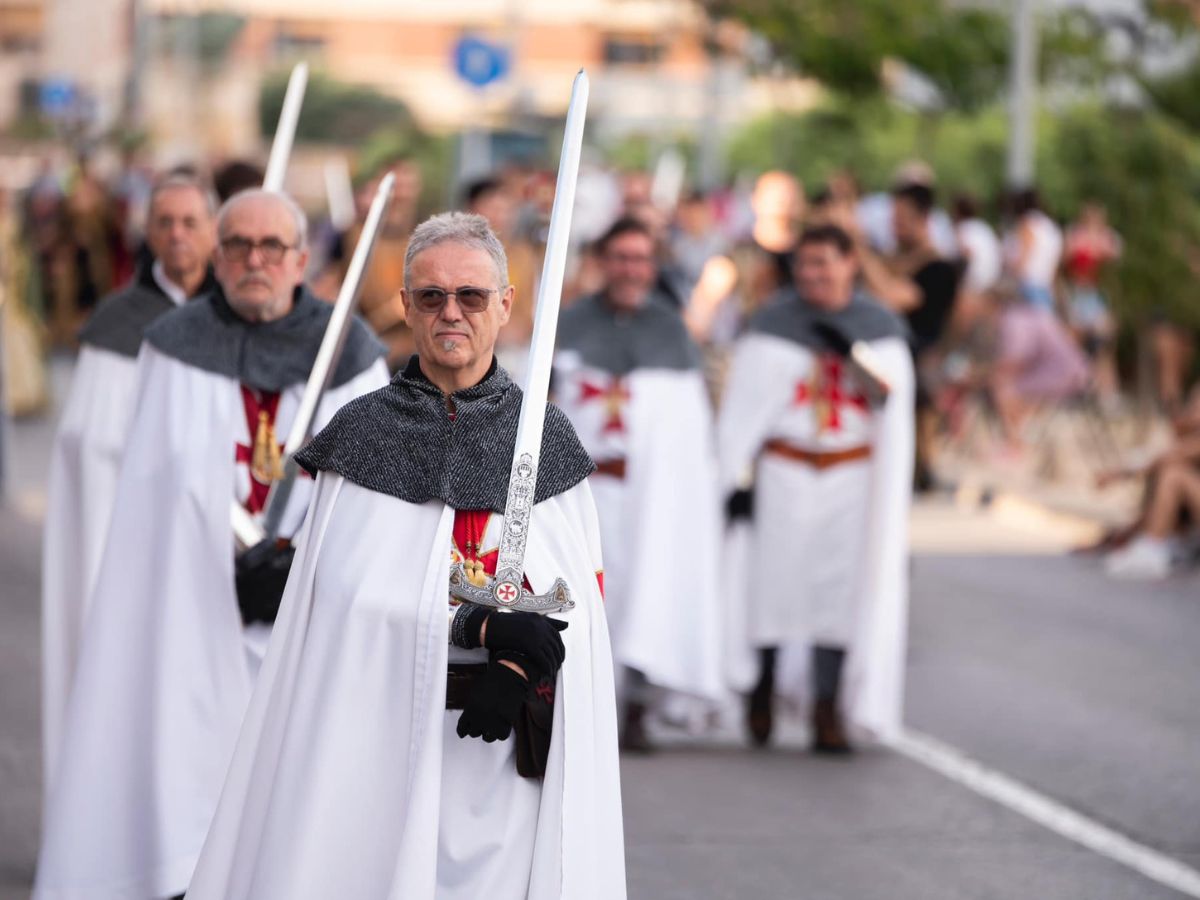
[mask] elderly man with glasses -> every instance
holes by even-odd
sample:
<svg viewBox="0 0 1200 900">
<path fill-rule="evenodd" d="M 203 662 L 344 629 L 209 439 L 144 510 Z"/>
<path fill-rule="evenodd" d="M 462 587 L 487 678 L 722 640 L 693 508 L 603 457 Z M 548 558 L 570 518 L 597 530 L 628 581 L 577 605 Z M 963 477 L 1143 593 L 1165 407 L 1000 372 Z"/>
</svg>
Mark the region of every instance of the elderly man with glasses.
<svg viewBox="0 0 1200 900">
<path fill-rule="evenodd" d="M 136 404 L 116 485 L 114 511 L 92 594 L 46 814 L 35 897 L 148 900 L 177 896 L 188 888 L 259 667 L 291 559 L 288 541 L 305 516 L 312 482 L 295 485 L 283 514 L 278 545 L 260 546 L 255 567 L 236 559 L 231 507 L 235 501 L 252 514 L 261 511 L 272 481 L 281 476 L 280 440 L 290 425 L 333 310 L 301 283 L 308 255 L 304 214 L 283 194 L 255 190 L 237 194 L 222 207 L 217 217 L 216 290 L 157 320 L 146 332 L 137 363 Z M 355 321 L 316 416 L 320 428 L 345 402 L 387 383 L 382 346 L 363 323 Z"/>
<path fill-rule="evenodd" d="M 514 302 L 503 246 L 481 216 L 447 212 L 416 227 L 408 246 L 403 301 L 418 353 L 387 387 L 347 405 L 299 456 L 317 480 L 309 524 L 301 538 L 272 650 L 250 708 L 188 900 L 324 900 L 331 897 L 526 900 L 622 900 L 625 889 L 612 665 L 600 586 L 599 531 L 587 477 L 594 467 L 563 413 L 547 407 L 534 503 L 527 520 L 503 518 L 523 393 L 495 361 L 494 344 Z M 479 587 L 496 571 L 501 531 L 525 520 L 529 526 L 523 568 L 525 591 L 546 596 L 558 577 L 568 585 L 575 606 L 550 615 L 498 609 L 450 597 L 452 561 Z"/>
</svg>

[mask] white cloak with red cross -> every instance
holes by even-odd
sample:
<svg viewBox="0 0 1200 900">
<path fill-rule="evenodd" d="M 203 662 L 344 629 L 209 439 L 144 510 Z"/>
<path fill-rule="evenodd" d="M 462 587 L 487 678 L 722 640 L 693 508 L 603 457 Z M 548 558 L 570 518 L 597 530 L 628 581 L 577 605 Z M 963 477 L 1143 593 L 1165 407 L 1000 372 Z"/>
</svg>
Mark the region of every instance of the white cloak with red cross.
<svg viewBox="0 0 1200 900">
<path fill-rule="evenodd" d="M 449 567 L 463 517 L 439 498 L 416 504 L 368 489 L 340 475 L 322 470 L 263 668 L 188 896 L 190 900 L 324 900 L 341 897 L 380 900 L 623 900 L 625 895 L 623 839 L 611 654 L 597 573 L 602 565 L 596 513 L 586 481 L 533 506 L 524 573 L 534 591 L 546 592 L 558 576 L 568 582 L 576 607 L 554 616 L 569 623 L 562 635 L 567 653 L 556 686 L 551 749 L 546 774 L 541 781 L 516 774 L 512 739 L 490 743 L 456 736 L 459 710 L 445 710 L 447 661 L 477 661 L 487 653 L 449 647 L 447 606 Z M 494 514 L 475 540 L 488 558 L 501 516 Z"/>
<path fill-rule="evenodd" d="M 759 331 L 743 336 L 736 344 L 717 426 L 723 490 L 731 492 L 753 474 L 754 514 L 748 535 L 743 529 L 730 546 L 743 557 L 728 573 L 744 594 L 744 635 L 748 648 L 779 646 L 783 655 L 776 690 L 799 703 L 806 701 L 812 645 L 846 648 L 841 703 L 851 722 L 884 740 L 896 734 L 901 724 L 907 620 L 908 515 L 913 461 L 913 371 L 909 347 L 900 335 L 867 341 L 892 390 L 882 408 L 872 408 L 856 375 L 843 357 L 812 342 Z M 869 447 L 869 456 L 820 467 L 768 449 L 768 444 L 781 445 L 824 459 Z M 753 668 L 744 661 L 740 669 L 743 688 Z"/>
<path fill-rule="evenodd" d="M 555 401 L 571 421 L 583 445 L 599 466 L 590 479 L 599 514 L 605 555 L 605 597 L 615 661 L 642 672 L 654 687 L 715 702 L 725 695 L 722 656 L 722 608 L 718 580 L 721 539 L 721 513 L 711 407 L 700 369 L 643 365 L 622 374 L 585 362 L 581 355 L 565 348 L 557 354 L 555 368 Z M 605 469 L 614 459 L 623 462 L 623 478 Z"/>
<path fill-rule="evenodd" d="M 93 588 L 46 813 L 34 896 L 40 900 L 145 900 L 176 895 L 186 889 L 209 823 L 255 677 L 264 627 L 242 628 L 233 581 L 234 538 L 230 518 L 231 498 L 253 502 L 242 449 L 254 436 L 247 396 L 237 380 L 183 363 L 145 343 L 137 362 L 137 402 L 117 479 L 114 512 Z M 386 366 L 379 359 L 324 396 L 315 423 L 320 428 L 344 402 L 387 383 Z M 275 424 L 276 434 L 285 435 L 304 385 L 294 383 L 280 393 Z M 283 525 L 298 528 L 311 494 L 311 479 L 296 484 Z"/>
</svg>

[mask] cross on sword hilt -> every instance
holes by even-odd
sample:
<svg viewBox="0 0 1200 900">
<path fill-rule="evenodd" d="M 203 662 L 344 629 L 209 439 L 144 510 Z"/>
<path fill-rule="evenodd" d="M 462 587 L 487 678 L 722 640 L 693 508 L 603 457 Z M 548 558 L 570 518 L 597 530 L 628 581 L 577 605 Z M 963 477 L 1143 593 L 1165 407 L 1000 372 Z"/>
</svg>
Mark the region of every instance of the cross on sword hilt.
<svg viewBox="0 0 1200 900">
<path fill-rule="evenodd" d="M 574 608 L 575 602 L 570 596 L 570 590 L 562 578 L 557 578 L 546 594 L 534 594 L 511 582 L 491 578 L 487 587 L 477 586 L 468 579 L 462 563 L 452 564 L 449 579 L 451 596 L 461 601 L 496 609 L 529 612 L 540 614 L 569 611 Z"/>
<path fill-rule="evenodd" d="M 530 348 L 504 514 L 495 578 L 482 587 L 470 583 L 462 563 L 453 566 L 450 575 L 450 594 L 456 598 L 489 607 L 541 613 L 563 611 L 575 607 L 567 584 L 559 577 L 547 594 L 537 595 L 523 589 L 525 551 L 536 486 L 556 330 L 568 247 L 571 214 L 574 203 L 588 93 L 588 79 L 582 69 L 575 78 L 565 123 L 562 152 L 545 247 L 542 276 L 539 284 Z"/>
<path fill-rule="evenodd" d="M 456 563 L 450 568 L 450 595 L 463 601 L 494 608 L 531 612 L 542 614 L 573 609 L 576 605 L 563 578 L 556 579 L 547 594 L 533 594 L 523 588 L 523 567 L 531 513 L 535 497 L 537 464 L 530 453 L 523 453 L 515 460 L 510 476 L 504 523 L 498 552 L 496 576 L 484 587 L 473 584 L 468 578 L 463 563 Z"/>
</svg>

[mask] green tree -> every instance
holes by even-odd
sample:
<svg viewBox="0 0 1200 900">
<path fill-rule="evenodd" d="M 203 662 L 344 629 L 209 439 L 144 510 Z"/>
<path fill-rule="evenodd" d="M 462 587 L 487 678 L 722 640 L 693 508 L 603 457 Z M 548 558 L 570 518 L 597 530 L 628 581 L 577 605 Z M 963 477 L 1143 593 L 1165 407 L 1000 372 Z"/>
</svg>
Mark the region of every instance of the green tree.
<svg viewBox="0 0 1200 900">
<path fill-rule="evenodd" d="M 839 0 L 713 0 L 702 4 L 711 16 L 737 18 L 768 40 L 776 57 L 837 93 L 859 99 L 879 95 L 883 90 L 881 75 L 885 60 L 899 60 L 923 74 L 939 91 L 947 107 L 973 109 L 994 98 L 998 84 L 1002 84 L 1008 56 L 1007 19 L 992 9 L 965 7 L 940 0 L 856 0 L 852 3 Z"/>
<path fill-rule="evenodd" d="M 371 87 L 344 83 L 322 73 L 315 73 L 309 78 L 302 111 L 297 126 L 297 139 L 301 141 L 348 144 L 362 142 L 378 131 L 385 129 L 416 135 L 419 131 L 409 108 L 400 100 L 381 93 Z M 282 71 L 273 74 L 264 80 L 260 93 L 259 116 L 261 133 L 268 137 L 273 134 L 282 108 L 289 72 Z"/>
<path fill-rule="evenodd" d="M 1110 294 L 1123 321 L 1140 325 L 1157 314 L 1192 327 L 1200 327 L 1200 180 L 1200 149 L 1195 138 L 1167 116 L 1148 110 L 1114 110 L 1088 106 L 1059 117 L 1042 143 L 1039 161 L 1050 206 L 1062 216 L 1075 211 L 1083 201 L 1098 200 L 1108 208 L 1112 222 L 1123 234 L 1126 249 L 1121 263 L 1110 272 Z"/>
<path fill-rule="evenodd" d="M 1160 313 L 1177 322 L 1200 325 L 1200 141 L 1173 118 L 1152 109 L 1114 108 L 1092 103 L 1042 115 L 1038 125 L 1037 167 L 1040 189 L 1051 213 L 1061 220 L 1071 219 L 1086 200 L 1105 204 L 1113 223 L 1125 238 L 1125 258 L 1110 273 L 1109 294 L 1122 321 L 1135 326 Z M 880 101 L 854 102 L 834 99 L 802 115 L 772 115 L 751 123 L 732 138 L 727 155 L 735 170 L 756 173 L 775 167 L 796 173 L 810 190 L 819 187 L 835 170 L 850 169 L 868 189 L 886 188 L 895 167 L 904 160 L 919 156 L 934 166 L 943 203 L 957 191 L 969 191 L 987 202 L 1002 193 L 1007 122 L 1003 108 L 995 107 L 972 113 L 947 113 L 931 125 L 924 116 Z"/>
<path fill-rule="evenodd" d="M 884 62 L 898 61 L 923 76 L 937 91 L 942 111 L 974 111 L 999 101 L 1007 85 L 1011 36 L 1008 4 L 966 3 L 953 0 L 853 0 L 696 0 L 710 17 L 738 20 L 766 39 L 776 60 L 821 83 L 830 93 L 857 100 L 882 96 L 888 91 L 883 78 Z M 1125 22 L 1084 9 L 1073 7 L 1045 12 L 1040 16 L 1039 57 L 1044 79 L 1094 85 L 1117 69 L 1108 57 L 1108 37 Z"/>
</svg>

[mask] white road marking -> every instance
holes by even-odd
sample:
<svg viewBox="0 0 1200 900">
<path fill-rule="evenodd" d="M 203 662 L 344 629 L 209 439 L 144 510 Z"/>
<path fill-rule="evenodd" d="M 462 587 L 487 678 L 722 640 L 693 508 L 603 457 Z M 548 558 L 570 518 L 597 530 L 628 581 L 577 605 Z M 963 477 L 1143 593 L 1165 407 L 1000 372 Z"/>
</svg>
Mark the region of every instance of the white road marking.
<svg viewBox="0 0 1200 900">
<path fill-rule="evenodd" d="M 965 755 L 953 747 L 927 735 L 907 730 L 890 747 L 908 758 L 922 764 L 955 782 L 1019 814 L 1052 831 L 1161 884 L 1194 898 L 1200 898 L 1200 871 L 1136 841 Z"/>
</svg>

